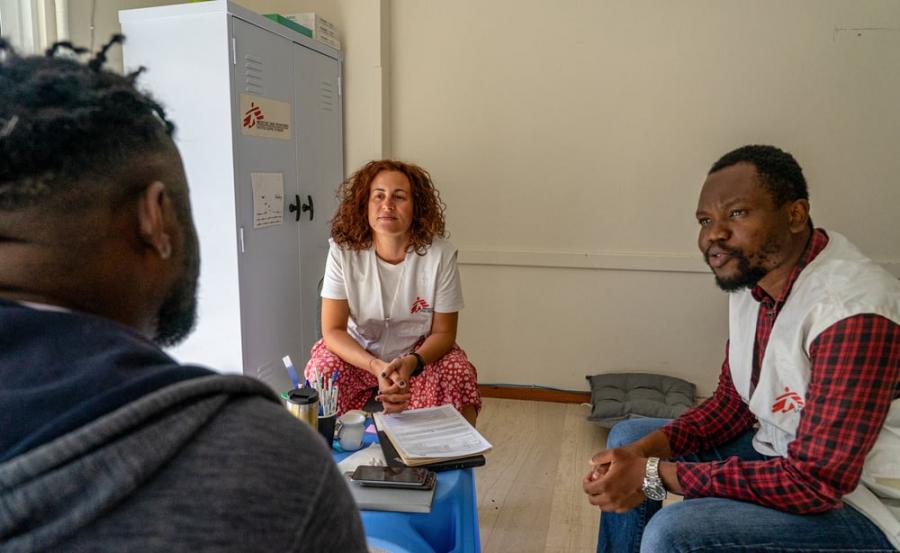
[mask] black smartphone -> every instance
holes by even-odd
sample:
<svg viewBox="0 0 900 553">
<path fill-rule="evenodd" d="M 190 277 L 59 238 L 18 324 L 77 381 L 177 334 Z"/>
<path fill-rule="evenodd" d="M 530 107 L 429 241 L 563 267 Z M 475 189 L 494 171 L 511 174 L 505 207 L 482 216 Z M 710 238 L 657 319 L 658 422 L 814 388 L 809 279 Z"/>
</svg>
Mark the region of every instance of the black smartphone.
<svg viewBox="0 0 900 553">
<path fill-rule="evenodd" d="M 393 467 L 360 465 L 351 476 L 351 480 L 367 486 L 392 487 L 415 489 L 427 488 L 430 480 L 433 485 L 433 473 L 427 469 L 411 467 Z"/>
</svg>

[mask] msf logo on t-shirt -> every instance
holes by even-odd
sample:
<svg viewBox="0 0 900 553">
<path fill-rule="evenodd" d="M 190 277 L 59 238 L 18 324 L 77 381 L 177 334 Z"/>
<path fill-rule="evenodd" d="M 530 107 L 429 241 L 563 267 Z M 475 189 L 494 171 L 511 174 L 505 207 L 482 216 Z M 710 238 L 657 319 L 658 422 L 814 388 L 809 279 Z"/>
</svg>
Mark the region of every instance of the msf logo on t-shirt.
<svg viewBox="0 0 900 553">
<path fill-rule="evenodd" d="M 420 312 L 429 313 L 433 312 L 433 310 L 426 300 L 417 296 L 416 301 L 412 305 L 410 309 L 410 313 L 413 314 Z"/>
<path fill-rule="evenodd" d="M 785 393 L 778 396 L 772 406 L 772 413 L 787 413 L 791 411 L 801 411 L 804 405 L 804 400 L 800 395 L 786 387 L 784 387 Z"/>
<path fill-rule="evenodd" d="M 257 122 L 265 119 L 262 109 L 251 101 L 250 109 L 246 111 L 241 125 L 246 128 L 251 128 L 255 126 Z"/>
</svg>

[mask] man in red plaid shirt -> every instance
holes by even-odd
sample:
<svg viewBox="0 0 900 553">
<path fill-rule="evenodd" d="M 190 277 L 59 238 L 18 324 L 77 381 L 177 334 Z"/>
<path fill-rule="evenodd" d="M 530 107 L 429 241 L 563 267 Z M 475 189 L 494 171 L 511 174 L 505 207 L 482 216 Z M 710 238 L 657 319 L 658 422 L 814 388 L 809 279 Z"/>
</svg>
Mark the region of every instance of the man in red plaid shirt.
<svg viewBox="0 0 900 553">
<path fill-rule="evenodd" d="M 608 448 L 596 454 L 582 485 L 591 503 L 602 509 L 598 551 L 780 551 L 896 551 L 900 540 L 900 282 L 862 254 L 840 234 L 812 227 L 808 195 L 801 168 L 791 155 L 771 146 L 744 146 L 725 155 L 713 165 L 701 191 L 696 215 L 700 227 L 698 244 L 721 289 L 730 292 L 729 340 L 718 386 L 712 398 L 675 420 L 635 419 L 620 423 L 609 432 Z M 668 492 L 683 495 L 687 500 L 659 510 Z"/>
</svg>

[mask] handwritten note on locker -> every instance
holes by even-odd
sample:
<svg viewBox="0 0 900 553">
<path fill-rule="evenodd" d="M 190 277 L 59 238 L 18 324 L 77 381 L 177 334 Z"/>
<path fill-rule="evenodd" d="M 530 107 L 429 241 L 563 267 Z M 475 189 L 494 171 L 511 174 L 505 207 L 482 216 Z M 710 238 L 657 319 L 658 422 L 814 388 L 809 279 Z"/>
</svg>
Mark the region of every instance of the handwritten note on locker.
<svg viewBox="0 0 900 553">
<path fill-rule="evenodd" d="M 254 222 L 254 228 L 259 228 L 281 224 L 284 216 L 284 178 L 282 173 L 251 173 L 251 178 L 253 194 Z"/>
</svg>

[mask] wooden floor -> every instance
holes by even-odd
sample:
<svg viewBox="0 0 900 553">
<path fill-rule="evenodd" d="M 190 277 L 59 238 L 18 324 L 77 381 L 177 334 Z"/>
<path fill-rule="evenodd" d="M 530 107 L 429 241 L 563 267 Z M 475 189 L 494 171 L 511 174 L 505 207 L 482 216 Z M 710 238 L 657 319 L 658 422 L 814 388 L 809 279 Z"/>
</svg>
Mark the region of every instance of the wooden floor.
<svg viewBox="0 0 900 553">
<path fill-rule="evenodd" d="M 594 552 L 596 547 L 599 510 L 589 504 L 581 488 L 581 480 L 588 470 L 590 456 L 605 445 L 606 430 L 585 420 L 590 408 L 585 405 L 488 398 L 483 398 L 483 407 L 477 422 L 477 428 L 493 446 L 485 466 L 475 469 L 481 542 L 483 552 Z"/>
</svg>

